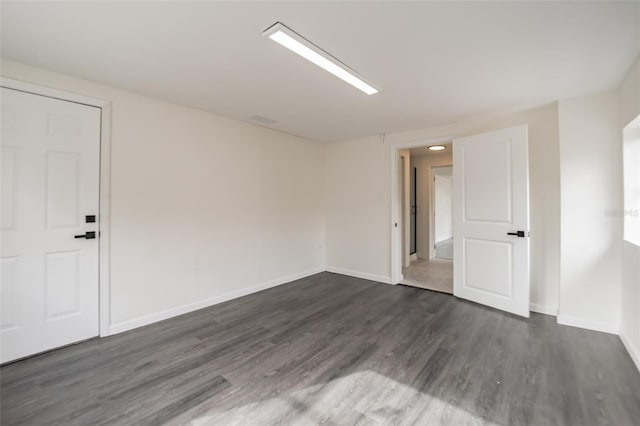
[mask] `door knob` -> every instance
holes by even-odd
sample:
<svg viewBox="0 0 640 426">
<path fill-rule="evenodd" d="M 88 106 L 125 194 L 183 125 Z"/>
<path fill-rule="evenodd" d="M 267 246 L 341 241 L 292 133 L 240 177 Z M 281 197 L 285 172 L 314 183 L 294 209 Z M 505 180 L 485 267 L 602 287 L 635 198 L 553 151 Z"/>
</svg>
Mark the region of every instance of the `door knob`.
<svg viewBox="0 0 640 426">
<path fill-rule="evenodd" d="M 92 231 L 90 231 L 80 235 L 75 235 L 74 238 L 77 239 L 83 238 L 88 239 L 95 239 L 96 237 L 96 232 Z"/>
<path fill-rule="evenodd" d="M 517 231 L 515 232 L 508 232 L 507 235 L 511 235 L 524 238 L 525 236 L 525 231 Z"/>
</svg>

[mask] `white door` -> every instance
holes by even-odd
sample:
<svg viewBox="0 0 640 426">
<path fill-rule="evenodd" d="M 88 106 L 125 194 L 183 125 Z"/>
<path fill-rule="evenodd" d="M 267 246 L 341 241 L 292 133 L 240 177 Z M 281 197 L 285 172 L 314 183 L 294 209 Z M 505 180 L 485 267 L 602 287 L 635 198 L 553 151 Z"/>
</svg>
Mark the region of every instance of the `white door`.
<svg viewBox="0 0 640 426">
<path fill-rule="evenodd" d="M 469 300 L 523 316 L 529 317 L 529 206 L 528 171 L 528 145 L 527 126 L 519 126 L 459 139 L 453 141 L 454 195 L 454 295 Z"/>
<path fill-rule="evenodd" d="M 98 108 L 3 88 L 1 92 L 1 146 L 0 275 L 1 303 L 0 310 L 0 363 L 9 361 L 96 336 L 99 332 L 98 289 L 98 255 L 99 159 L 101 115 Z M 93 223 L 86 215 L 96 215 Z"/>
</svg>

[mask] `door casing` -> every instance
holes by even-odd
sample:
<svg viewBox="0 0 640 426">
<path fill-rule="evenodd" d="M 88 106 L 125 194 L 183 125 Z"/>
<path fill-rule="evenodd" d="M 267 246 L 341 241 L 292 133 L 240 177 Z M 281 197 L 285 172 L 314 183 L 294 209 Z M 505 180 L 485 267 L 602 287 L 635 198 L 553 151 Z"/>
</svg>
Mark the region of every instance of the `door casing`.
<svg viewBox="0 0 640 426">
<path fill-rule="evenodd" d="M 111 128 L 111 102 L 72 93 L 39 85 L 3 77 L 0 77 L 0 86 L 6 88 L 32 94 L 95 107 L 99 108 L 101 121 L 100 132 L 99 186 L 99 216 L 98 220 L 99 240 L 99 274 L 98 278 L 99 292 L 99 334 L 101 338 L 110 335 L 110 212 Z"/>
</svg>

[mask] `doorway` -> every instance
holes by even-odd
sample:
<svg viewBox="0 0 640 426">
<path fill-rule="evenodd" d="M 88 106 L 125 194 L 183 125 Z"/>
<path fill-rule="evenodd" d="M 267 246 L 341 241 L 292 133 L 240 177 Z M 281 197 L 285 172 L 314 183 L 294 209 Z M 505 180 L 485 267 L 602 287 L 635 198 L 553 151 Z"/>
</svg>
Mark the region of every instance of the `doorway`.
<svg viewBox="0 0 640 426">
<path fill-rule="evenodd" d="M 418 142 L 399 143 L 391 146 L 391 243 L 391 284 L 419 285 L 409 282 L 411 270 L 402 262 L 408 259 L 401 254 L 408 252 L 409 244 L 403 245 L 408 240 L 402 238 L 408 218 L 403 221 L 402 215 L 409 209 L 404 205 L 401 197 L 403 178 L 398 172 L 398 159 L 401 151 L 414 151 L 414 160 L 419 149 L 433 149 L 433 145 L 451 143 L 453 173 L 453 262 L 435 258 L 436 244 L 426 246 L 426 251 L 433 251 L 434 256 L 424 256 L 425 246 L 420 244 L 421 231 L 417 233 L 417 256 L 431 261 L 453 263 L 453 294 L 458 297 L 526 317 L 529 315 L 530 274 L 528 144 L 528 126 L 524 124 L 463 137 L 444 137 Z M 417 230 L 424 221 L 424 209 L 417 200 Z M 418 187 L 425 182 L 421 177 L 418 165 Z M 444 166 L 448 164 L 431 164 L 431 166 Z M 404 181 L 407 186 L 409 181 L 407 175 Z M 430 174 L 428 183 L 434 179 Z M 439 150 L 447 150 L 444 145 Z M 430 236 L 435 233 L 430 228 Z"/>
<path fill-rule="evenodd" d="M 454 185 L 454 294 L 458 297 L 525 317 L 529 317 L 530 278 L 528 128 L 525 124 L 456 139 L 453 143 Z"/>
<path fill-rule="evenodd" d="M 453 290 L 453 278 L 452 251 L 449 255 L 441 254 L 445 259 L 434 256 L 433 241 L 437 242 L 442 248 L 452 250 L 452 190 L 451 186 L 452 176 L 452 155 L 450 142 L 438 145 L 435 150 L 427 146 L 417 147 L 402 151 L 404 160 L 409 163 L 410 177 L 401 182 L 409 186 L 408 190 L 404 187 L 402 193 L 410 195 L 408 207 L 410 214 L 409 222 L 410 236 L 408 251 L 410 255 L 403 264 L 401 284 L 452 294 Z M 434 222 L 435 216 L 440 216 L 438 222 Z M 444 183 L 440 182 L 441 177 Z"/>
</svg>

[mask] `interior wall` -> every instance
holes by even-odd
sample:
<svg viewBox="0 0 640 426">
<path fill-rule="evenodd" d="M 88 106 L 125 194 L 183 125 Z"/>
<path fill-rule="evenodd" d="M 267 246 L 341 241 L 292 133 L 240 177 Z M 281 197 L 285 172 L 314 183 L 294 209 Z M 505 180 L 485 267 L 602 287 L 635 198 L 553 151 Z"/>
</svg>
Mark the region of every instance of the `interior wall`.
<svg viewBox="0 0 640 426">
<path fill-rule="evenodd" d="M 434 244 L 448 239 L 453 238 L 453 191 L 452 178 L 443 176 L 436 175 L 434 182 L 434 223 L 435 233 Z"/>
<path fill-rule="evenodd" d="M 622 278 L 620 335 L 635 362 L 640 370 L 640 247 L 629 242 L 623 240 L 621 266 Z M 640 114 L 640 56 L 625 77 L 618 91 L 620 119 L 619 128 L 623 128 Z"/>
<path fill-rule="evenodd" d="M 387 134 L 384 142 L 378 137 L 363 138 L 329 145 L 327 165 L 328 174 L 327 191 L 327 265 L 335 270 L 386 282 L 390 282 L 390 239 L 392 222 L 390 204 L 390 174 L 391 144 L 440 137 L 461 137 L 512 126 L 528 124 L 529 139 L 531 216 L 531 301 L 533 310 L 556 314 L 558 304 L 560 244 L 560 197 L 558 127 L 557 103 L 539 108 L 515 113 L 488 117 L 481 120 L 462 122 L 433 128 Z M 365 219 L 358 211 L 367 211 Z"/>
<path fill-rule="evenodd" d="M 604 331 L 618 333 L 620 319 L 622 218 L 620 214 L 622 203 L 622 154 L 618 121 L 618 99 L 615 91 L 559 101 L 559 123 L 561 178 L 561 277 L 559 322 Z"/>
<path fill-rule="evenodd" d="M 452 165 L 452 157 L 450 148 L 442 154 L 416 156 L 412 156 L 411 161 L 411 167 L 417 167 L 417 173 L 418 186 L 417 197 L 417 210 L 418 212 L 416 220 L 418 230 L 417 237 L 417 256 L 421 259 L 428 259 L 433 256 L 432 249 L 432 223 L 430 215 L 431 209 L 433 188 L 432 184 L 433 180 L 432 168 Z"/>
<path fill-rule="evenodd" d="M 109 101 L 112 105 L 111 212 L 111 315 L 112 329 L 120 331 L 294 278 L 303 275 L 324 270 L 324 193 L 326 169 L 326 147 L 308 140 L 217 116 L 212 114 L 4 60 L 1 70 L 3 76 Z"/>
</svg>

